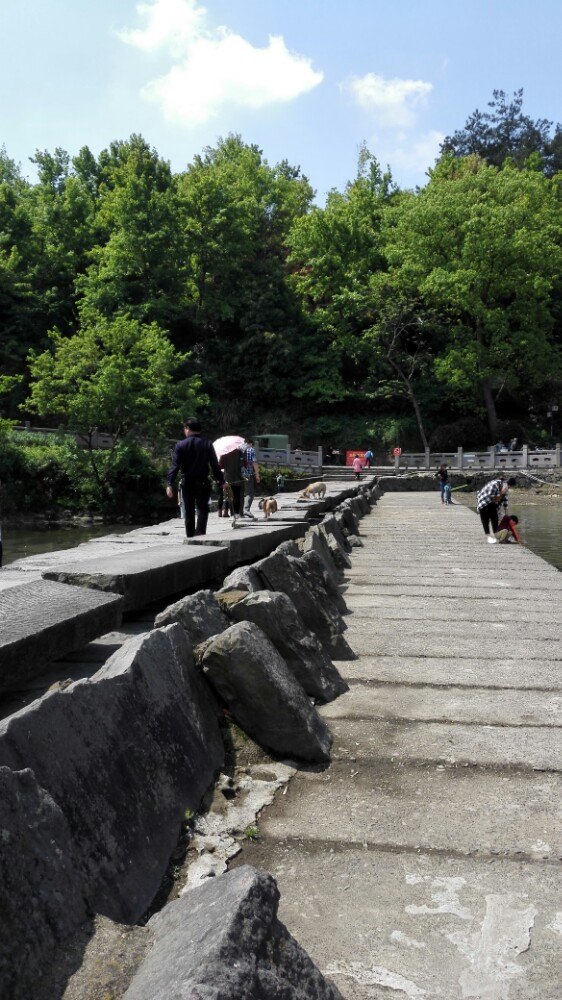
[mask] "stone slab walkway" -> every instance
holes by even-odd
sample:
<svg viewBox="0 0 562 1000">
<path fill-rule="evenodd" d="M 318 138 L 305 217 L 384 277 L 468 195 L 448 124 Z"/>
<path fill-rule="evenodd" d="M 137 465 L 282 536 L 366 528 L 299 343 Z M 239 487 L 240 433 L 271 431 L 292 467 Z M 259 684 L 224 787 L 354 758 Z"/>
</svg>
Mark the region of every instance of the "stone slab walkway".
<svg viewBox="0 0 562 1000">
<path fill-rule="evenodd" d="M 562 901 L 557 861 L 560 855 L 561 683 L 561 574 L 523 547 L 487 545 L 478 518 L 464 506 L 442 507 L 436 494 L 390 493 L 361 524 L 363 549 L 355 549 L 344 589 L 349 610 L 347 638 L 359 659 L 337 664 L 351 686 L 349 692 L 321 710 L 334 735 L 333 762 L 327 769 L 304 769 L 260 816 L 260 840 L 247 846 L 236 863 L 251 862 L 274 873 L 281 892 L 280 916 L 321 969 L 331 976 L 347 1000 L 438 997 L 444 1000 L 558 1000 L 562 994 L 558 962 L 562 930 Z"/>
</svg>

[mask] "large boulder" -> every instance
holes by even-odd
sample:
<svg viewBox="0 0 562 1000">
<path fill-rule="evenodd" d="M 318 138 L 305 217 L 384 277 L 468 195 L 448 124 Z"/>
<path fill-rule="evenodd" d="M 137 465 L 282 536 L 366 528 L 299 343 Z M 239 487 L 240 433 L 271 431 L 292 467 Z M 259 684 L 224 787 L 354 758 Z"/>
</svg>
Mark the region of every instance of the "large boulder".
<svg viewBox="0 0 562 1000">
<path fill-rule="evenodd" d="M 238 591 L 243 590 L 249 592 L 256 591 L 262 589 L 263 584 L 253 566 L 241 566 L 232 571 L 224 580 L 221 588 L 217 593 L 221 595 L 231 591 Z"/>
<path fill-rule="evenodd" d="M 29 1000 L 34 994 L 35 987 L 55 949 L 71 935 L 88 917 L 75 864 L 75 849 L 68 824 L 61 810 L 46 790 L 38 784 L 31 770 L 14 771 L 0 766 L 0 996 L 12 1000 Z"/>
<path fill-rule="evenodd" d="M 148 923 L 152 947 L 124 996 L 124 1000 L 177 1000 L 181 998 L 197 1000 L 343 1000 L 337 988 L 325 979 L 306 953 L 277 918 L 279 893 L 273 876 L 248 866 L 243 866 L 209 881 L 170 903 Z"/>
<path fill-rule="evenodd" d="M 285 593 L 263 590 L 249 595 L 231 608 L 231 616 L 236 622 L 251 621 L 266 634 L 283 658 L 292 673 L 308 695 L 325 702 L 332 700 L 348 688 L 318 640 L 310 630 L 306 628 L 291 599 Z"/>
<path fill-rule="evenodd" d="M 157 628 L 178 622 L 183 628 L 194 646 L 223 631 L 229 627 L 230 622 L 210 590 L 202 590 L 184 598 L 168 607 L 156 617 L 155 624 Z"/>
<path fill-rule="evenodd" d="M 324 588 L 328 605 L 334 616 L 348 613 L 347 605 L 337 583 L 335 583 L 332 577 L 325 569 L 323 561 L 317 552 L 310 550 L 299 559 L 299 565 L 309 582 L 309 586 L 320 594 L 322 592 L 317 588 Z M 348 627 L 344 621 L 344 628 Z"/>
<path fill-rule="evenodd" d="M 342 577 L 341 567 L 337 567 L 325 534 L 317 526 L 309 530 L 303 540 L 301 545 L 302 555 L 312 550 L 319 556 L 323 563 L 324 569 L 331 579 L 334 585 L 337 587 Z"/>
<path fill-rule="evenodd" d="M 154 897 L 177 839 L 186 808 L 195 812 L 225 757 L 215 701 L 194 664 L 192 648 L 181 626 L 177 624 L 131 639 L 90 679 L 77 681 L 66 688 L 49 693 L 0 724 L 0 764 L 15 770 L 31 767 L 38 782 L 52 798 L 65 819 L 73 841 L 77 876 L 89 909 L 121 922 L 136 922 Z"/>
<path fill-rule="evenodd" d="M 201 663 L 205 676 L 227 706 L 236 722 L 257 742 L 279 754 L 315 761 L 328 761 L 331 742 L 330 732 L 318 715 L 282 657 L 265 633 L 251 622 L 243 621 L 232 626 L 225 632 L 208 641 L 201 649 Z"/>
<path fill-rule="evenodd" d="M 338 570 L 343 571 L 351 567 L 351 561 L 346 551 L 339 543 L 334 535 L 324 530 L 321 524 L 319 528 L 326 540 L 326 543 L 330 551 L 334 564 Z"/>
<path fill-rule="evenodd" d="M 323 580 L 316 577 L 307 566 L 303 565 L 303 560 L 285 557 L 275 552 L 254 565 L 268 589 L 280 591 L 288 595 L 296 606 L 306 626 L 319 638 L 332 659 L 350 659 L 355 657 L 341 634 L 346 626 L 341 615 L 329 600 Z M 306 559 L 313 554 L 308 552 Z"/>
<path fill-rule="evenodd" d="M 341 529 L 340 524 L 336 517 L 335 513 L 324 519 L 321 523 L 320 528 L 326 533 L 333 536 L 340 546 L 345 552 L 349 552 L 349 547 L 347 544 L 346 538 Z"/>
</svg>

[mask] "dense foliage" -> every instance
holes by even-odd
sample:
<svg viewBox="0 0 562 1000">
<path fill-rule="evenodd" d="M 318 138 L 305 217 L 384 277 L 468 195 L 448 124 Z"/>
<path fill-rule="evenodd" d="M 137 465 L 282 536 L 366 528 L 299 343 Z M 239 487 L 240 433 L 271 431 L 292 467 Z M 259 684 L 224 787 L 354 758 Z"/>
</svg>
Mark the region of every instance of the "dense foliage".
<svg viewBox="0 0 562 1000">
<path fill-rule="evenodd" d="M 510 102 L 500 90 L 485 114 L 475 113 L 464 128 L 445 141 L 441 158 L 420 190 L 400 191 L 366 148 L 360 154 L 357 175 L 342 191 L 331 191 L 324 207 L 315 206 L 310 181 L 286 161 L 271 167 L 258 148 L 233 135 L 219 141 L 177 175 L 139 135 L 113 144 L 96 157 L 85 147 L 73 159 L 63 150 L 36 152 L 37 181 L 30 184 L 4 150 L 0 155 L 0 388 L 4 416 L 79 432 L 87 445 L 95 428 L 115 435 L 115 448 L 102 458 L 85 450 L 71 461 L 83 463 L 89 490 L 114 495 L 127 462 L 138 467 L 141 443 L 157 452 L 162 440 L 176 435 L 180 413 L 199 411 L 209 433 L 287 431 L 295 445 L 372 446 L 378 452 L 398 443 L 405 447 L 487 446 L 500 436 L 515 434 L 545 444 L 549 437 L 546 409 L 561 395 L 561 218 L 560 129 L 524 116 L 520 92 Z"/>
</svg>

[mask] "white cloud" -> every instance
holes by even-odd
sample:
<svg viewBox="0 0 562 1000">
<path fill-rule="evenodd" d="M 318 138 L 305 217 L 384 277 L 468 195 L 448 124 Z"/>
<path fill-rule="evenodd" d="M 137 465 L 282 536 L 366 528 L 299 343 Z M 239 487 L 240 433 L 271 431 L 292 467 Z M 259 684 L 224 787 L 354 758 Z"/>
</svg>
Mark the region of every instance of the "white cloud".
<svg viewBox="0 0 562 1000">
<path fill-rule="evenodd" d="M 415 119 L 415 109 L 424 105 L 427 97 L 433 88 L 431 83 L 422 81 L 396 78 L 388 79 L 374 73 L 368 73 L 364 76 L 350 78 L 345 85 L 360 106 L 372 112 L 381 125 L 402 128 L 411 126 Z"/>
<path fill-rule="evenodd" d="M 406 146 L 399 146 L 390 152 L 388 157 L 392 166 L 402 170 L 414 173 L 424 171 L 433 166 L 439 154 L 439 148 L 445 137 L 445 134 L 436 130 L 430 130 Z"/>
<path fill-rule="evenodd" d="M 290 101 L 320 84 L 324 74 L 313 69 L 310 59 L 290 51 L 282 37 L 270 36 L 267 47 L 256 47 L 239 35 L 223 27 L 215 29 L 206 28 L 206 9 L 197 5 L 197 0 L 154 0 L 137 6 L 138 15 L 146 22 L 144 28 L 119 32 L 123 41 L 147 52 L 164 49 L 174 60 L 169 70 L 162 76 L 149 82 L 142 90 L 143 97 L 159 105 L 168 120 L 189 125 L 200 125 L 214 117 L 227 105 L 259 109 L 271 104 Z"/>
</svg>

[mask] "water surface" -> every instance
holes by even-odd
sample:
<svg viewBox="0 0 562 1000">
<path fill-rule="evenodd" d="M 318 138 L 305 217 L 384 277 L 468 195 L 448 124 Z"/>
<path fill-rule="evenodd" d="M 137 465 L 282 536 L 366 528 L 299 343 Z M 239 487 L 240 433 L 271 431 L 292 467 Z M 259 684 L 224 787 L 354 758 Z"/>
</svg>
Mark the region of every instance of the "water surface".
<svg viewBox="0 0 562 1000">
<path fill-rule="evenodd" d="M 5 566 L 18 559 L 37 554 L 72 548 L 92 538 L 112 534 L 122 534 L 132 530 L 133 524 L 102 524 L 79 527 L 35 529 L 3 527 L 2 533 L 3 547 L 3 565 Z"/>
</svg>

